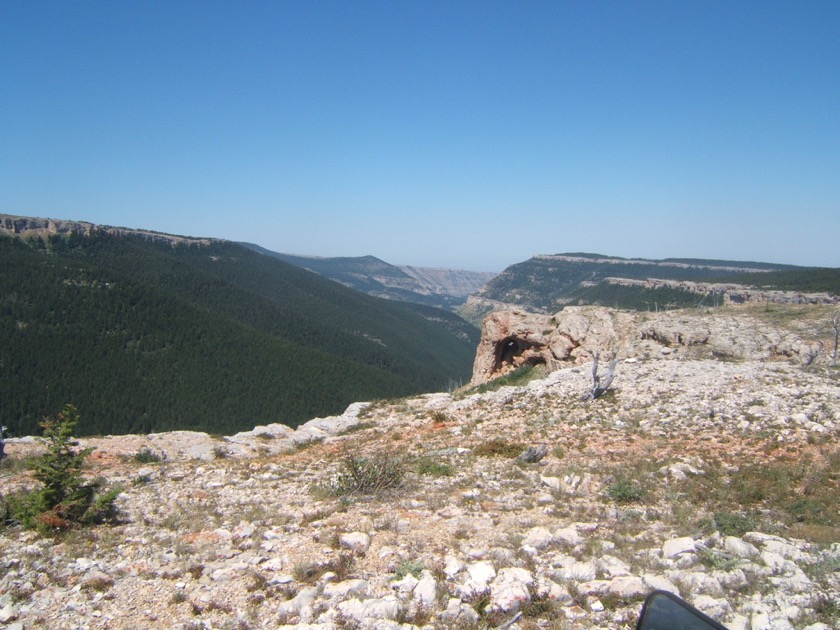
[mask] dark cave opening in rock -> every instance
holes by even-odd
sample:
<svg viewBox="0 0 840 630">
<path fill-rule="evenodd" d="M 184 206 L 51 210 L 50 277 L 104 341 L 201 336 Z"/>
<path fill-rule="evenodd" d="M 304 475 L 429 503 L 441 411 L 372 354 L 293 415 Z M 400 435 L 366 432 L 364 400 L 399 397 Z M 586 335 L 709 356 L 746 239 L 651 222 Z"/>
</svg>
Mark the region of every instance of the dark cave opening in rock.
<svg viewBox="0 0 840 630">
<path fill-rule="evenodd" d="M 509 367 L 517 368 L 526 365 L 545 365 L 545 359 L 540 355 L 538 349 L 540 345 L 531 343 L 515 337 L 508 337 L 496 343 L 495 357 L 496 356 L 493 372 L 497 373 Z"/>
</svg>

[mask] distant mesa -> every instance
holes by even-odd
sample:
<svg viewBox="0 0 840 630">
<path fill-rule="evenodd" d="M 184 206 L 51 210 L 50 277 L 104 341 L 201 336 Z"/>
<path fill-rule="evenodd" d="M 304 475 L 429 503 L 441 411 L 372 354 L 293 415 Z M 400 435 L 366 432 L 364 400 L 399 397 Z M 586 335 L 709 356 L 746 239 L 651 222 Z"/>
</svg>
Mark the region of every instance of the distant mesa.
<svg viewBox="0 0 840 630">
<path fill-rule="evenodd" d="M 501 308 L 513 307 L 551 315 L 566 306 L 592 304 L 632 310 L 653 311 L 719 306 L 724 304 L 752 302 L 802 304 L 837 304 L 840 300 L 840 269 L 813 268 L 755 262 L 685 259 L 645 260 L 576 253 L 536 256 L 526 261 L 512 265 L 475 292 L 457 312 L 466 319 L 478 325 L 486 315 Z"/>
</svg>

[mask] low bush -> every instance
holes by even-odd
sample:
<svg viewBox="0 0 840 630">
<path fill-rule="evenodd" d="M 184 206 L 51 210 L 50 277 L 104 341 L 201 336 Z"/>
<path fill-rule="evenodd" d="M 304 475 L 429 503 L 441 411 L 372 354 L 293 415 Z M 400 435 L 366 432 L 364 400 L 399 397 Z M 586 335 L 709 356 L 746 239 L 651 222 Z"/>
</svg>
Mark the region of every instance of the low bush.
<svg viewBox="0 0 840 630">
<path fill-rule="evenodd" d="M 752 518 L 736 513 L 726 511 L 714 512 L 714 523 L 720 533 L 726 536 L 735 536 L 740 537 L 756 528 L 756 523 Z"/>
<path fill-rule="evenodd" d="M 403 458 L 389 453 L 378 453 L 368 457 L 357 456 L 347 452 L 342 459 L 340 472 L 327 484 L 325 489 L 334 496 L 344 496 L 352 494 L 377 494 L 385 491 L 399 488 L 403 485 L 406 472 L 406 467 Z"/>
<path fill-rule="evenodd" d="M 618 477 L 607 487 L 607 493 L 611 499 L 617 503 L 628 503 L 639 502 L 647 495 L 647 491 L 642 485 L 635 481 L 626 477 Z"/>
<path fill-rule="evenodd" d="M 451 464 L 429 456 L 425 456 L 417 459 L 415 463 L 415 468 L 418 474 L 438 477 L 451 476 L 455 474 L 455 469 Z"/>
<path fill-rule="evenodd" d="M 47 452 L 33 460 L 34 477 L 43 486 L 27 493 L 15 494 L 7 497 L 4 520 L 5 524 L 19 524 L 26 528 L 47 531 L 65 530 L 76 526 L 93 524 L 116 520 L 117 512 L 115 502 L 121 491 L 120 487 L 104 491 L 102 479 L 87 480 L 82 474 L 83 466 L 92 449 L 75 449 L 77 442 L 72 438 L 80 416 L 74 406 L 67 404 L 57 416 L 44 419 L 41 423 L 44 437 L 47 441 Z"/>
<path fill-rule="evenodd" d="M 162 456 L 147 447 L 144 447 L 134 454 L 133 458 L 135 462 L 144 464 L 153 463 L 158 463 L 162 461 Z"/>
<path fill-rule="evenodd" d="M 495 438 L 477 446 L 473 449 L 473 453 L 478 456 L 498 456 L 510 458 L 516 458 L 521 454 L 525 447 L 522 443 L 516 442 L 510 442 L 502 438 Z"/>
</svg>

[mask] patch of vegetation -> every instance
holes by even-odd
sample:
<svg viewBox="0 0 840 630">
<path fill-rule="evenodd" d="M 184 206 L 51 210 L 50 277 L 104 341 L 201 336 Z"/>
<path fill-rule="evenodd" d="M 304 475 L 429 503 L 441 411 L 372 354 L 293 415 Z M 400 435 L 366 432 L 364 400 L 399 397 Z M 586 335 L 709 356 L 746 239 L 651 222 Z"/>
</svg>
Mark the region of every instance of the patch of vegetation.
<svg viewBox="0 0 840 630">
<path fill-rule="evenodd" d="M 138 463 L 146 464 L 151 463 L 159 463 L 163 460 L 163 456 L 146 447 L 142 447 L 138 452 L 133 455 L 133 460 Z"/>
<path fill-rule="evenodd" d="M 524 365 L 500 377 L 471 389 L 467 393 L 483 393 L 497 390 L 506 386 L 522 386 L 537 378 L 542 378 L 545 374 L 544 370 L 538 366 L 530 365 Z"/>
<path fill-rule="evenodd" d="M 343 436 L 370 429 L 376 426 L 375 422 L 365 421 L 363 422 L 359 422 L 348 427 L 341 431 L 336 435 Z"/>
<path fill-rule="evenodd" d="M 724 571 L 730 571 L 737 567 L 743 561 L 739 558 L 732 558 L 712 550 L 702 549 L 698 551 L 698 556 L 702 564 L 710 569 Z"/>
<path fill-rule="evenodd" d="M 103 480 L 87 480 L 81 473 L 91 449 L 75 450 L 74 430 L 79 420 L 79 414 L 74 406 L 67 404 L 56 416 L 44 419 L 40 424 L 47 443 L 47 451 L 33 461 L 34 478 L 41 483 L 42 487 L 29 492 L 8 497 L 6 523 L 19 523 L 26 528 L 49 532 L 65 530 L 78 526 L 115 521 L 117 516 L 115 501 L 121 492 L 120 488 L 102 491 Z"/>
<path fill-rule="evenodd" d="M 642 501 L 647 495 L 647 490 L 637 481 L 624 476 L 617 476 L 613 482 L 607 487 L 607 494 L 614 502 L 622 504 L 638 502 Z"/>
<path fill-rule="evenodd" d="M 789 270 L 773 271 L 732 275 L 726 278 L 725 282 L 732 282 L 762 289 L 770 289 L 786 291 L 817 292 L 823 292 L 835 295 L 840 295 L 840 269 L 836 268 L 801 267 Z"/>
<path fill-rule="evenodd" d="M 336 581 L 342 581 L 350 577 L 353 568 L 355 563 L 355 556 L 351 553 L 343 553 L 325 562 L 306 561 L 296 564 L 293 569 L 293 575 L 298 582 L 307 583 L 312 583 L 323 574 L 327 572 L 336 573 Z"/>
<path fill-rule="evenodd" d="M 527 602 L 523 602 L 520 607 L 520 611 L 524 619 L 540 619 L 554 621 L 567 619 L 559 602 L 550 598 L 548 592 L 542 593 L 538 592 L 534 587 L 529 587 L 530 598 Z"/>
<path fill-rule="evenodd" d="M 717 526 L 736 533 L 746 528 L 773 533 L 772 523 L 780 523 L 787 527 L 791 535 L 806 538 L 815 542 L 834 542 L 840 529 L 840 515 L 835 507 L 840 503 L 840 448 L 824 446 L 796 457 L 783 457 L 745 464 L 730 472 L 720 466 L 708 465 L 706 475 L 691 478 L 682 484 L 690 501 L 697 505 L 706 505 L 714 513 Z M 738 515 L 762 513 L 762 519 Z"/>
<path fill-rule="evenodd" d="M 357 456 L 347 451 L 342 458 L 340 472 L 323 488 L 330 494 L 334 496 L 344 496 L 354 494 L 377 494 L 390 490 L 398 489 L 403 486 L 406 472 L 406 466 L 403 458 L 392 453 L 378 453 L 367 457 Z"/>
<path fill-rule="evenodd" d="M 749 532 L 755 530 L 757 524 L 755 520 L 747 516 L 737 513 L 726 511 L 719 511 L 714 513 L 714 523 L 718 531 L 725 536 L 733 536 L 740 537 Z"/>
<path fill-rule="evenodd" d="M 230 455 L 228 451 L 224 446 L 220 445 L 213 446 L 214 459 L 227 459 Z"/>
<path fill-rule="evenodd" d="M 423 456 L 418 458 L 415 462 L 415 469 L 418 474 L 436 477 L 443 477 L 455 475 L 455 468 L 450 464 L 439 459 L 427 456 Z"/>
<path fill-rule="evenodd" d="M 152 481 L 150 475 L 139 475 L 133 479 L 132 482 L 133 485 L 138 486 L 148 485 Z"/>
<path fill-rule="evenodd" d="M 719 305 L 714 299 L 686 290 L 667 287 L 650 288 L 641 286 L 626 286 L 605 282 L 601 282 L 596 285 L 582 288 L 571 292 L 568 297 L 571 304 L 582 305 L 592 304 L 622 309 L 642 311 L 658 311 L 697 307 L 701 305 L 712 306 Z"/>
<path fill-rule="evenodd" d="M 407 560 L 398 566 L 395 572 L 395 579 L 400 580 L 409 574 L 419 579 L 423 571 L 427 568 L 424 562 L 420 559 L 414 559 L 412 560 Z"/>
<path fill-rule="evenodd" d="M 516 458 L 521 454 L 525 447 L 522 443 L 516 442 L 510 442 L 503 438 L 494 438 L 494 439 L 484 442 L 473 449 L 474 454 L 481 457 L 494 456 L 509 458 Z"/>
</svg>

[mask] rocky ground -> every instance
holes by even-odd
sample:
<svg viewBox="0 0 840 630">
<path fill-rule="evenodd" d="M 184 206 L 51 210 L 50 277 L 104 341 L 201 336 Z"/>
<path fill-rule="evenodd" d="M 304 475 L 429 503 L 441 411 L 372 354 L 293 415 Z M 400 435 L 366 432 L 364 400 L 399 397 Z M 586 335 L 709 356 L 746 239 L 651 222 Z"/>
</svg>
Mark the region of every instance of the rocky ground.
<svg viewBox="0 0 840 630">
<path fill-rule="evenodd" d="M 596 400 L 581 399 L 591 386 L 591 365 L 564 368 L 528 382 L 488 391 L 472 390 L 353 405 L 343 416 L 312 421 L 295 432 L 275 424 L 224 439 L 189 432 L 85 439 L 82 444 L 95 447 L 89 471 L 123 487 L 120 524 L 77 530 L 53 537 L 11 527 L 0 530 L 0 625 L 10 628 L 633 628 L 645 595 L 656 588 L 675 592 L 732 629 L 840 628 L 840 368 L 784 362 L 686 359 L 678 351 L 621 360 L 611 391 Z M 10 440 L 0 470 L 3 494 L 33 485 L 25 464 L 41 447 L 34 439 Z M 546 452 L 540 462 L 528 463 L 518 457 L 529 445 Z"/>
</svg>

